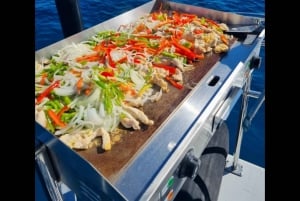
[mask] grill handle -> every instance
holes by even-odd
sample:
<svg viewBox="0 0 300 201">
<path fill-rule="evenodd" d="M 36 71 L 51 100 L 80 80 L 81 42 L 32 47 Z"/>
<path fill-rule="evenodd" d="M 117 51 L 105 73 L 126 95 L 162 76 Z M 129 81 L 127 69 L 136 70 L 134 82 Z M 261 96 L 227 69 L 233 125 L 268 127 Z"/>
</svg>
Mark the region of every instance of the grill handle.
<svg viewBox="0 0 300 201">
<path fill-rule="evenodd" d="M 243 92 L 242 87 L 244 79 L 241 79 L 241 72 L 245 71 L 245 66 L 243 62 L 239 62 L 237 66 L 236 66 L 234 70 L 223 85 L 221 89 L 219 90 L 219 94 L 223 94 L 225 95 L 220 95 L 220 102 L 216 108 L 212 115 L 211 131 L 212 133 L 217 130 L 217 129 L 221 123 L 227 119 L 229 115 L 242 93 Z"/>
<path fill-rule="evenodd" d="M 233 86 L 228 93 L 227 97 L 218 109 L 213 118 L 213 125 L 212 123 L 213 128 L 211 129 L 216 130 L 223 121 L 227 120 L 228 117 L 232 110 L 239 98 L 242 94 L 242 89 L 238 87 Z"/>
</svg>

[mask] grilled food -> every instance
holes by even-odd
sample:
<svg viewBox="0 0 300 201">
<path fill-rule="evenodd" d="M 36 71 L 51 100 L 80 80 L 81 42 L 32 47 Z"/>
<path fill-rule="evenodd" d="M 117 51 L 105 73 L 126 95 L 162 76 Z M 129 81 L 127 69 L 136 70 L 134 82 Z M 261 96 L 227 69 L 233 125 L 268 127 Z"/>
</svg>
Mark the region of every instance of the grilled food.
<svg viewBox="0 0 300 201">
<path fill-rule="evenodd" d="M 191 14 L 174 12 L 170 15 L 162 12 L 156 12 L 143 16 L 134 23 L 121 26 L 117 31 L 111 30 L 98 32 L 88 40 L 77 44 L 71 44 L 61 49 L 50 58 L 44 58 L 36 62 L 35 93 L 36 97 L 36 121 L 58 137 L 70 147 L 76 149 L 89 149 L 94 138 L 102 138 L 102 148 L 109 151 L 112 147 L 110 134 L 122 125 L 126 129 L 140 130 L 142 124 L 150 126 L 156 123 L 142 111 L 142 106 L 149 101 L 158 102 L 163 93 L 168 93 L 170 87 L 175 87 L 179 90 L 185 87 L 183 80 L 184 72 L 194 70 L 193 62 L 204 59 L 208 53 L 220 53 L 228 51 L 231 36 L 223 33 L 228 28 L 225 24 Z"/>
</svg>

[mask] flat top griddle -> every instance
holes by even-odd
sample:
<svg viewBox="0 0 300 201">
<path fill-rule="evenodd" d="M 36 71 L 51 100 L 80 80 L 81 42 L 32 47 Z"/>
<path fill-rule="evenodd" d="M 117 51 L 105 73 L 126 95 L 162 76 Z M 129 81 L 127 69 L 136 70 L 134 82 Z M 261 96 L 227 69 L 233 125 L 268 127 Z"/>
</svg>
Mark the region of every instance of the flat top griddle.
<svg viewBox="0 0 300 201">
<path fill-rule="evenodd" d="M 185 87 L 180 90 L 172 86 L 169 87 L 170 91 L 163 94 L 162 98 L 157 102 L 154 103 L 148 102 L 143 106 L 143 110 L 147 116 L 155 122 L 154 125 L 145 127 L 140 130 L 132 131 L 128 131 L 122 136 L 120 141 L 114 144 L 110 151 L 103 152 L 96 147 L 85 150 L 78 151 L 79 154 L 91 163 L 106 177 L 113 183 L 121 172 L 124 166 L 132 160 L 142 146 L 146 146 L 147 142 L 160 126 L 170 115 L 189 93 L 192 89 L 189 86 L 195 86 L 201 79 L 213 66 L 220 58 L 222 56 L 217 54 L 206 55 L 204 60 L 194 63 L 195 69 L 184 73 L 184 79 Z"/>
<path fill-rule="evenodd" d="M 144 194 L 147 198 L 149 192 L 153 192 L 152 188 L 161 184 L 154 184 L 156 181 L 161 179 L 156 176 L 166 169 L 170 170 L 169 164 L 169 158 L 181 160 L 174 155 L 185 156 L 185 150 L 176 149 L 189 145 L 183 145 L 182 140 L 186 140 L 190 135 L 195 136 L 194 131 L 197 131 L 199 125 L 195 126 L 195 122 L 199 119 L 204 120 L 208 117 L 207 111 L 211 112 L 225 96 L 231 86 L 233 81 L 232 76 L 238 77 L 240 75 L 244 77 L 243 62 L 247 63 L 250 57 L 254 55 L 257 47 L 264 36 L 260 37 L 256 35 L 253 40 L 244 45 L 240 38 L 235 38 L 232 42 L 229 52 L 221 55 L 213 54 L 207 55 L 205 59 L 194 63 L 196 69 L 184 73 L 184 79 L 185 87 L 181 90 L 169 85 L 170 92 L 163 94 L 162 98 L 156 103 L 147 103 L 143 106 L 143 110 L 148 117 L 154 121 L 154 125 L 145 127 L 138 131 L 132 131 L 128 130 L 126 134 L 122 135 L 121 140 L 115 143 L 110 151 L 103 152 L 96 147 L 86 150 L 75 151 L 87 161 L 96 169 L 130 200 L 135 200 L 141 198 L 142 192 L 148 191 Z M 69 44 L 83 41 L 92 36 L 97 32 L 110 29 L 117 30 L 121 24 L 127 24 L 135 21 L 140 17 L 148 13 L 153 11 L 154 0 L 137 8 L 120 15 L 40 50 L 36 52 L 36 59 L 52 56 L 58 50 Z M 168 9 L 175 10 L 181 12 L 190 13 L 209 18 L 227 24 L 233 31 L 240 30 L 236 27 L 256 25 L 260 22 L 260 18 L 248 17 L 189 5 L 170 2 Z M 208 86 L 209 76 L 216 76 L 218 79 L 216 86 Z M 201 148 L 204 148 L 206 142 L 197 142 Z M 239 35 L 244 40 L 248 40 L 243 37 L 247 35 L 240 31 Z M 145 166 L 148 166 L 149 162 L 153 162 L 150 167 L 145 170 Z M 88 180 L 94 180 L 94 178 L 85 178 Z M 170 141 L 173 147 L 169 148 Z M 83 175 L 85 170 L 80 170 Z M 235 72 L 240 69 L 243 72 Z M 191 89 L 189 86 L 195 86 Z M 210 138 L 207 135 L 205 139 Z M 73 175 L 75 179 L 77 175 Z"/>
</svg>

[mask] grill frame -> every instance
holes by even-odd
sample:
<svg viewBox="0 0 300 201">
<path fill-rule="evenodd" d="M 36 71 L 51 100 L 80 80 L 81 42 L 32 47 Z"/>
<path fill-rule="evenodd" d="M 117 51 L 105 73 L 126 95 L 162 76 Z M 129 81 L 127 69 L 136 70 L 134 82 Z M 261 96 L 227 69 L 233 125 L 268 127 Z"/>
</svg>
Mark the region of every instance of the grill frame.
<svg viewBox="0 0 300 201">
<path fill-rule="evenodd" d="M 247 78 L 251 75 L 252 71 L 249 67 L 252 58 L 258 56 L 260 49 L 260 45 L 264 37 L 264 29 L 251 44 L 244 45 L 242 41 L 236 41 L 231 48 L 227 55 L 225 56 L 212 67 L 195 87 L 149 140 L 135 155 L 133 160 L 124 167 L 121 172 L 112 182 L 115 188 L 129 200 L 157 200 L 164 196 L 162 190 L 170 177 L 173 175 L 185 155 L 190 149 L 194 149 L 194 155 L 199 157 L 209 141 L 220 122 L 226 120 L 226 116 L 240 95 L 239 91 L 242 90 Z M 97 31 L 111 29 L 117 29 L 120 24 L 120 19 L 122 19 L 122 24 L 135 21 L 138 17 L 150 12 L 153 6 L 153 0 L 137 8 L 122 14 L 84 31 L 51 45 L 36 52 L 36 59 L 53 55 L 56 51 L 68 44 L 79 42 L 94 35 Z M 194 14 L 206 13 L 203 16 L 216 20 L 220 20 L 232 27 L 261 23 L 262 18 L 250 17 L 183 4 L 170 2 L 171 9 L 183 12 L 196 13 Z M 58 153 L 54 150 L 50 150 L 56 169 L 62 174 L 60 164 L 54 161 L 61 161 Z M 179 190 L 186 178 L 177 181 L 174 195 Z M 220 78 L 215 85 L 211 87 L 207 84 L 216 76 Z M 221 110 L 221 114 L 215 115 Z M 147 169 L 144 169 L 144 165 L 147 165 Z M 154 163 L 153 156 L 156 156 Z M 99 177 L 104 176 L 99 173 Z"/>
</svg>

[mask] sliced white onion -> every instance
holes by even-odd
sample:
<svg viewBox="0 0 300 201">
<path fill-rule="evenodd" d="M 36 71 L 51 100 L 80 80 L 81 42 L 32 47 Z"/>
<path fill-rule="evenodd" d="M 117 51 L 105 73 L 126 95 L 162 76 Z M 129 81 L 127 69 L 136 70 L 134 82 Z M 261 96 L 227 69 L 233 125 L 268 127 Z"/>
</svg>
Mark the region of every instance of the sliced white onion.
<svg viewBox="0 0 300 201">
<path fill-rule="evenodd" d="M 126 56 L 126 54 L 123 50 L 119 49 L 113 49 L 110 53 L 110 55 L 113 61 L 117 62 L 118 61 Z"/>
<path fill-rule="evenodd" d="M 119 124 L 120 107 L 116 105 L 114 105 L 113 109 L 111 114 L 105 114 L 105 118 L 103 118 L 103 127 L 106 131 L 110 132 L 116 128 Z M 101 110 L 105 110 L 103 109 L 105 108 L 101 109 Z M 104 111 L 103 111 L 104 113 L 106 112 Z M 102 107 L 101 105 L 100 108 Z"/>
<path fill-rule="evenodd" d="M 70 96 L 76 93 L 76 91 L 74 87 L 62 87 L 60 88 L 55 88 L 54 91 L 55 94 L 61 96 Z"/>
<path fill-rule="evenodd" d="M 102 126 L 103 122 L 103 118 L 102 120 L 97 113 L 97 112 L 95 108 L 88 108 L 86 111 L 86 119 L 84 120 L 89 121 L 91 122 L 97 126 Z"/>
<path fill-rule="evenodd" d="M 145 81 L 141 74 L 140 74 L 136 71 L 132 69 L 130 71 L 130 75 L 131 79 L 134 83 L 135 85 L 135 89 L 138 90 L 139 90 L 144 86 L 145 82 Z"/>
<path fill-rule="evenodd" d="M 90 96 L 86 97 L 85 97 L 77 102 L 76 105 L 86 106 L 89 105 L 92 107 L 96 107 L 96 109 L 100 102 L 100 96 L 101 92 L 100 88 L 95 88 L 95 89 Z"/>
<path fill-rule="evenodd" d="M 98 113 L 100 117 L 101 118 L 105 118 L 106 114 L 105 110 L 104 105 L 101 101 L 99 107 L 99 112 Z"/>
<path fill-rule="evenodd" d="M 43 64 L 36 61 L 35 62 L 35 75 L 39 74 L 44 68 Z"/>
<path fill-rule="evenodd" d="M 71 125 L 75 125 L 79 123 L 79 120 L 80 122 L 82 118 L 83 120 L 83 117 L 85 110 L 84 106 L 79 106 L 79 111 L 77 113 L 72 119 L 69 124 Z"/>
</svg>

